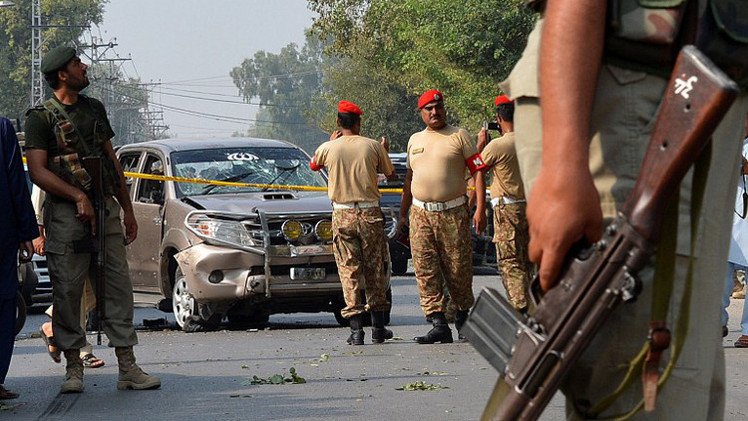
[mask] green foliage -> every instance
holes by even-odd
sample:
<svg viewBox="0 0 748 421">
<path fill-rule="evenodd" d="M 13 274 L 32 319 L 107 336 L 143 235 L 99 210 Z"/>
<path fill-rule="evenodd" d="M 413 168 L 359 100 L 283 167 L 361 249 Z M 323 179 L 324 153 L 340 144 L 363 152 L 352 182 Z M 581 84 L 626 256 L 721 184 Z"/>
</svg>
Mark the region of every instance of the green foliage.
<svg viewBox="0 0 748 421">
<path fill-rule="evenodd" d="M 15 118 L 21 117 L 29 106 L 30 100 L 31 36 L 30 22 L 31 10 L 31 0 L 14 0 L 15 7 L 0 8 L 0 93 L 0 114 Z M 97 24 L 101 22 L 105 0 L 41 0 L 41 8 L 43 25 L 84 25 Z M 70 45 L 80 37 L 85 28 L 73 27 L 59 28 L 46 28 L 42 30 L 42 51 L 46 52 L 52 47 L 63 44 Z"/>
<path fill-rule="evenodd" d="M 451 120 L 475 131 L 482 121 L 491 117 L 492 98 L 499 93 L 498 82 L 505 78 L 520 55 L 535 18 L 523 5 L 524 0 L 466 0 L 459 2 L 448 0 L 382 0 L 375 2 L 364 0 L 309 0 L 309 7 L 319 14 L 313 29 L 319 36 L 330 40 L 327 53 L 349 59 L 370 71 L 366 75 L 376 82 L 398 87 L 404 92 L 399 101 L 415 109 L 415 97 L 425 90 L 436 87 L 445 94 Z M 339 91 L 334 85 L 330 90 L 334 96 Z M 404 115 L 413 116 L 412 112 Z"/>
<path fill-rule="evenodd" d="M 313 124 L 322 113 L 320 99 L 322 75 L 320 68 L 321 62 L 322 46 L 316 37 L 308 35 L 305 46 L 300 49 L 294 44 L 288 44 L 278 54 L 259 51 L 251 58 L 245 59 L 241 65 L 233 69 L 230 74 L 245 100 L 249 101 L 258 98 L 262 107 L 258 113 L 256 126 L 250 135 L 290 141 L 312 153 L 318 144 L 329 136 Z"/>
<path fill-rule="evenodd" d="M 407 391 L 431 391 L 435 390 L 448 389 L 448 387 L 437 384 L 432 384 L 421 381 L 417 381 L 415 382 L 409 383 L 402 386 L 403 387 L 396 388 L 396 390 Z"/>
<path fill-rule="evenodd" d="M 298 375 L 294 367 L 291 367 L 289 370 L 290 376 L 286 378 L 285 373 L 283 375 L 277 374 L 271 376 L 267 378 L 261 378 L 255 375 L 253 377 L 248 383 L 248 385 L 262 385 L 269 384 L 278 385 L 287 383 L 296 384 L 301 384 L 306 383 L 306 380 Z"/>
</svg>

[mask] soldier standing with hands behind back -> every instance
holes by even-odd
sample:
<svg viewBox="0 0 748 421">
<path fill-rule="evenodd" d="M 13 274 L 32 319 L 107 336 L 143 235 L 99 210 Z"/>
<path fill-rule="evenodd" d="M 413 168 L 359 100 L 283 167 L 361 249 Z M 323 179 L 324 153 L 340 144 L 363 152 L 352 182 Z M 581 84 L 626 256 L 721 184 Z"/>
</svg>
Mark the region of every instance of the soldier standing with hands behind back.
<svg viewBox="0 0 748 421">
<path fill-rule="evenodd" d="M 377 174 L 382 173 L 390 179 L 395 177 L 394 168 L 388 156 L 388 143 L 384 137 L 381 143 L 360 135 L 362 110 L 354 103 L 343 100 L 339 102 L 337 122 L 340 129 L 332 133 L 329 141 L 322 144 L 317 150 L 310 164 L 311 169 L 317 171 L 326 166 L 329 176 L 328 194 L 333 203 L 333 250 L 343 288 L 346 306 L 340 313 L 350 321 L 351 334 L 347 340 L 350 345 L 364 345 L 364 336 L 362 314 L 370 310 L 372 317 L 372 343 L 381 343 L 393 337 L 393 333 L 385 327 L 385 312 L 389 306 L 386 299 L 388 253 L 386 236 L 384 230 L 384 217 L 379 205 L 380 193 L 378 189 Z M 366 303 L 361 302 L 361 293 L 365 289 Z"/>
<path fill-rule="evenodd" d="M 46 252 L 53 289 L 53 329 L 56 341 L 66 358 L 66 377 L 60 393 L 79 393 L 83 391 L 83 365 L 78 351 L 86 344 L 85 333 L 80 325 L 80 303 L 86 278 L 94 279 L 90 245 L 96 229 L 96 216 L 88 194 L 92 194 L 91 177 L 81 166 L 83 157 L 100 157 L 107 219 L 100 224 L 104 228 L 105 243 L 105 259 L 104 300 L 106 311 L 101 321 L 110 345 L 114 347 L 119 364 L 118 389 L 151 389 L 160 387 L 160 379 L 145 373 L 136 365 L 132 347 L 138 342 L 132 322 L 133 314 L 132 286 L 128 274 L 125 246 L 136 239 L 137 226 L 121 166 L 116 158 L 110 140 L 114 135 L 103 106 L 99 101 L 80 94 L 89 84 L 86 72 L 87 67 L 70 47 L 57 47 L 48 52 L 42 61 L 41 69 L 54 93 L 42 106 L 28 110 L 26 125 L 28 166 L 33 182 L 47 192 L 45 207 Z M 125 237 L 119 217 L 121 209 L 124 215 Z"/>
<path fill-rule="evenodd" d="M 465 173 L 467 168 L 474 177 L 476 191 L 483 192 L 485 188 L 482 171 L 485 167 L 470 136 L 465 130 L 447 124 L 443 96 L 438 90 L 429 90 L 419 98 L 418 107 L 422 119 L 427 126 L 424 130 L 411 136 L 407 148 L 407 170 L 400 211 L 400 226 L 406 225 L 409 211 L 410 240 L 414 267 L 419 290 L 421 308 L 434 327 L 425 335 L 413 339 L 420 344 L 453 343 L 452 333 L 447 323 L 443 301 L 445 283 L 456 309 L 455 322 L 458 333 L 467 319 L 468 313 L 474 302 L 472 287 L 472 253 L 469 212 L 467 205 Z M 476 194 L 476 209 L 473 219 L 475 228 L 480 232 L 485 228 L 485 194 Z"/>
</svg>

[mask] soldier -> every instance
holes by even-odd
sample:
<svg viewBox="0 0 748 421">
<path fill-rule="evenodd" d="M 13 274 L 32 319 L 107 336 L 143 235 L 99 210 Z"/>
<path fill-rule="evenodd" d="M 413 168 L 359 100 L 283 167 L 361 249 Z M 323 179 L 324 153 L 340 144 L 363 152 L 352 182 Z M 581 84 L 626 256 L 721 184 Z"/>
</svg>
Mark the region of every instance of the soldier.
<svg viewBox="0 0 748 421">
<path fill-rule="evenodd" d="M 529 293 L 530 276 L 532 268 L 528 255 L 529 236 L 526 215 L 526 201 L 516 156 L 513 122 L 514 104 L 508 97 L 502 95 L 495 98 L 496 120 L 503 135 L 499 138 L 491 141 L 487 129 L 482 129 L 478 136 L 478 149 L 487 168 L 493 168 L 493 175 L 490 188 L 494 219 L 494 236 L 493 240 L 496 245 L 497 261 L 505 290 L 512 305 L 520 312 L 527 313 L 530 304 Z"/>
<path fill-rule="evenodd" d="M 132 286 L 128 274 L 125 246 L 137 238 L 137 227 L 122 170 L 112 148 L 111 139 L 114 135 L 102 103 L 78 93 L 90 84 L 86 74 L 87 65 L 83 64 L 73 48 L 57 47 L 48 52 L 40 64 L 45 79 L 54 92 L 52 98 L 27 113 L 26 129 L 28 166 L 33 182 L 47 192 L 45 210 L 46 252 L 53 289 L 53 330 L 57 344 L 66 358 L 66 377 L 60 393 L 79 393 L 83 391 L 83 367 L 79 351 L 86 343 L 85 333 L 80 325 L 80 303 L 86 278 L 93 279 L 90 247 L 86 247 L 96 228 L 94 209 L 89 198 L 91 179 L 80 163 L 83 157 L 101 157 L 107 220 L 103 222 L 106 245 L 105 292 L 105 314 L 101 323 L 119 362 L 118 389 L 151 389 L 160 387 L 160 379 L 145 373 L 136 365 L 132 347 L 138 342 L 132 322 L 133 312 Z M 124 238 L 119 215 L 122 210 L 125 230 Z"/>
<path fill-rule="evenodd" d="M 472 254 L 470 226 L 466 194 L 466 170 L 473 174 L 476 191 L 483 192 L 485 187 L 481 170 L 485 167 L 470 136 L 465 130 L 447 124 L 443 96 L 438 90 L 429 90 L 419 98 L 418 107 L 422 119 L 427 127 L 422 131 L 412 135 L 407 146 L 407 170 L 400 211 L 400 226 L 407 224 L 409 211 L 410 241 L 422 310 L 434 327 L 425 335 L 413 339 L 420 344 L 447 343 L 453 342 L 452 332 L 447 323 L 443 301 L 445 283 L 456 309 L 455 325 L 462 340 L 460 331 L 474 302 L 472 287 Z M 473 219 L 474 225 L 479 232 L 485 227 L 485 194 L 478 194 L 476 198 L 476 209 Z"/>
<path fill-rule="evenodd" d="M 384 217 L 379 205 L 380 193 L 378 189 L 377 176 L 379 172 L 391 179 L 396 177 L 388 152 L 389 145 L 384 137 L 381 142 L 360 136 L 362 111 L 356 104 L 343 100 L 338 105 L 337 125 L 341 128 L 332 133 L 329 141 L 320 145 L 309 165 L 315 172 L 326 166 L 329 176 L 328 195 L 333 203 L 333 249 L 343 290 L 346 307 L 341 310 L 342 316 L 349 320 L 351 332 L 347 342 L 352 345 L 364 345 L 363 312 L 370 311 L 372 320 L 372 343 L 381 343 L 393 337 L 393 333 L 385 327 L 385 312 L 389 307 L 386 296 L 388 285 L 387 271 L 388 259 L 387 239 L 384 230 Z M 361 299 L 364 289 L 366 298 L 365 306 Z"/>
<path fill-rule="evenodd" d="M 545 2 L 544 16 L 530 35 L 525 52 L 502 88 L 516 103 L 515 124 L 517 153 L 528 198 L 527 214 L 530 230 L 530 259 L 538 264 L 542 288 L 552 288 L 564 258 L 573 243 L 581 239 L 593 242 L 601 237 L 604 218 L 612 218 L 632 191 L 653 127 L 652 123 L 668 83 L 664 76 L 672 72 L 672 54 L 645 54 L 683 39 L 680 28 L 674 24 L 683 21 L 684 31 L 692 26 L 690 20 L 678 18 L 697 1 L 690 0 L 675 8 L 630 0 L 616 2 L 552 0 Z M 702 225 L 693 244 L 694 295 L 686 295 L 691 314 L 669 315 L 673 318 L 688 317 L 690 322 L 681 355 L 663 388 L 652 387 L 650 370 L 644 380 L 634 379 L 618 390 L 629 369 L 629 362 L 641 351 L 653 305 L 652 268 L 641 273 L 643 290 L 635 303 L 619 306 L 602 328 L 563 383 L 569 420 L 617 417 L 642 407 L 645 384 L 649 392 L 656 391 L 656 408 L 651 412 L 638 414 L 636 419 L 659 420 L 719 420 L 723 418 L 725 381 L 724 354 L 720 333 L 719 306 L 732 207 L 739 165 L 738 140 L 747 103 L 742 96 L 725 116 L 713 137 L 702 207 Z M 675 253 L 675 291 L 682 291 L 691 251 L 689 234 L 692 177 L 685 177 L 680 189 L 678 244 Z M 722 1 L 714 4 L 732 4 L 731 12 L 745 17 L 745 1 Z M 616 4 L 616 9 L 607 11 L 607 5 Z M 643 370 L 631 368 L 636 375 Z"/>
</svg>

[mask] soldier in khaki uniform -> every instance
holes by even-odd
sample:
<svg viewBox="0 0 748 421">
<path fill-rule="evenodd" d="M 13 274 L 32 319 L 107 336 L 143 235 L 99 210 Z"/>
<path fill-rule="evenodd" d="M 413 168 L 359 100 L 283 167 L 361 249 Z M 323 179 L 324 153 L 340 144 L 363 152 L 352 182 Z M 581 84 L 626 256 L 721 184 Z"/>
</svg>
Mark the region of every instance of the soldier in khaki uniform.
<svg viewBox="0 0 748 421">
<path fill-rule="evenodd" d="M 494 236 L 493 240 L 496 245 L 497 261 L 505 289 L 510 302 L 520 312 L 526 313 L 530 304 L 529 291 L 530 276 L 532 268 L 528 255 L 529 236 L 526 215 L 526 201 L 516 155 L 513 122 L 514 104 L 508 97 L 502 95 L 495 98 L 496 120 L 503 135 L 499 138 L 491 141 L 487 129 L 482 129 L 478 136 L 478 149 L 484 162 L 488 168 L 492 168 L 492 181 L 490 186 L 491 202 L 494 212 Z"/>
<path fill-rule="evenodd" d="M 61 387 L 61 393 L 78 393 L 83 391 L 83 367 L 79 351 L 86 344 L 85 333 L 80 325 L 80 310 L 85 280 L 91 277 L 92 264 L 90 250 L 91 238 L 96 228 L 96 218 L 90 198 L 91 178 L 81 167 L 80 161 L 87 156 L 101 157 L 107 220 L 103 222 L 106 255 L 103 329 L 116 353 L 119 365 L 118 389 L 152 389 L 160 386 L 160 380 L 143 372 L 136 364 L 132 346 L 138 342 L 132 323 L 133 311 L 132 285 L 128 275 L 125 246 L 137 237 L 137 227 L 121 167 L 114 153 L 110 139 L 114 136 L 102 104 L 98 101 L 79 94 L 89 83 L 86 73 L 87 66 L 77 57 L 74 48 L 58 47 L 49 52 L 42 61 L 41 69 L 54 94 L 43 106 L 28 110 L 25 130 L 29 171 L 34 183 L 47 192 L 45 204 L 46 252 L 53 289 L 53 329 L 57 344 L 66 358 L 66 378 Z M 125 236 L 119 216 L 122 210 L 124 216 Z"/>
<path fill-rule="evenodd" d="M 389 261 L 383 214 L 379 205 L 381 195 L 378 189 L 377 174 L 382 173 L 389 178 L 395 178 L 394 168 L 388 156 L 388 144 L 384 137 L 381 143 L 360 135 L 362 110 L 355 104 L 344 100 L 339 102 L 337 123 L 340 128 L 331 135 L 330 141 L 324 143 L 318 148 L 309 166 L 316 171 L 326 167 L 329 175 L 328 195 L 333 203 L 333 250 L 343 288 L 346 306 L 340 313 L 350 321 L 351 334 L 347 340 L 350 345 L 364 345 L 364 336 L 362 314 L 370 310 L 372 319 L 372 343 L 381 343 L 393 337 L 393 333 L 385 327 L 385 312 L 389 307 L 386 296 L 388 286 L 387 267 Z M 365 289 L 366 303 L 361 302 L 361 293 Z"/>
<path fill-rule="evenodd" d="M 474 302 L 472 287 L 472 252 L 469 217 L 466 194 L 466 172 L 473 174 L 477 191 L 485 191 L 482 169 L 485 167 L 469 134 L 463 129 L 447 125 L 443 96 L 437 89 L 423 93 L 418 102 L 421 118 L 427 126 L 424 130 L 411 136 L 407 148 L 407 170 L 400 211 L 400 226 L 405 225 L 409 211 L 410 240 L 416 277 L 419 288 L 420 304 L 425 315 L 434 326 L 426 335 L 413 338 L 417 343 L 426 344 L 453 342 L 452 332 L 447 323 L 443 301 L 445 284 L 456 308 L 455 325 L 459 333 Z M 485 227 L 485 196 L 478 193 L 476 210 L 472 221 L 479 232 Z"/>
<path fill-rule="evenodd" d="M 651 55 L 637 54 L 621 57 L 622 49 L 611 48 L 605 37 L 621 33 L 614 41 L 641 42 L 640 48 L 653 39 L 679 39 L 678 30 L 670 25 L 681 9 L 653 1 L 623 0 L 617 2 L 549 0 L 524 52 L 502 89 L 516 101 L 516 147 L 528 200 L 527 214 L 531 233 L 530 258 L 538 264 L 543 288 L 551 288 L 565 254 L 573 243 L 582 238 L 592 242 L 600 238 L 604 220 L 615 216 L 634 186 L 651 133 L 653 121 L 666 88 L 668 69 L 651 62 Z M 633 420 L 721 420 L 724 416 L 725 369 L 718 310 L 722 290 L 733 200 L 739 171 L 741 124 L 748 103 L 744 95 L 733 105 L 714 134 L 701 211 L 700 228 L 695 244 L 693 266 L 694 293 L 689 296 L 690 314 L 669 315 L 669 320 L 689 317 L 688 331 L 679 359 L 666 383 L 657 390 L 656 405 L 653 412 L 638 412 Z M 618 306 L 562 384 L 569 420 L 616 418 L 640 406 L 643 399 L 643 380 L 635 378 L 613 402 L 600 403 L 614 392 L 627 372 L 629 362 L 639 353 L 646 338 L 652 305 L 652 268 L 639 273 L 644 287 L 636 302 Z M 688 176 L 681 183 L 672 313 L 678 313 L 690 254 L 690 216 L 692 177 Z M 613 31 L 605 16 L 617 16 L 624 25 Z M 735 8 L 745 8 L 745 1 L 733 1 Z M 606 5 L 616 3 L 618 10 L 607 11 Z"/>
</svg>

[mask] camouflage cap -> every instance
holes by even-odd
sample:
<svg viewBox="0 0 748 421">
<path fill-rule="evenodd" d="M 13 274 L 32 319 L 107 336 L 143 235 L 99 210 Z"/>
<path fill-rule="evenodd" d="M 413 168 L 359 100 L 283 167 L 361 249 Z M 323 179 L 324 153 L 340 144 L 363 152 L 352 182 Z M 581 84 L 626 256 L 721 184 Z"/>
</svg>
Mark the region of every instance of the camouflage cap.
<svg viewBox="0 0 748 421">
<path fill-rule="evenodd" d="M 58 46 L 49 51 L 43 58 L 41 64 L 40 69 L 42 73 L 48 73 L 61 68 L 67 64 L 72 58 L 76 56 L 76 51 L 74 48 L 66 46 Z"/>
</svg>

